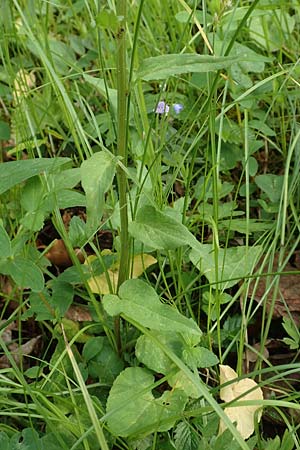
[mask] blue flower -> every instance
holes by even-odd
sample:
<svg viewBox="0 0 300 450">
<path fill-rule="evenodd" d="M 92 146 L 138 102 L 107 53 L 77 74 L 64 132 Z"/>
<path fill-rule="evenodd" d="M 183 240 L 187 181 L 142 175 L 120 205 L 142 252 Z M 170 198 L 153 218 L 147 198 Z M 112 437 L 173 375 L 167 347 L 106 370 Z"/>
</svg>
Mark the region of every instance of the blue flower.
<svg viewBox="0 0 300 450">
<path fill-rule="evenodd" d="M 181 114 L 179 113 L 183 110 L 184 106 L 183 105 L 179 103 L 176 103 L 172 105 L 173 107 L 173 111 L 174 109 L 175 114 Z"/>
<path fill-rule="evenodd" d="M 169 110 L 169 105 L 164 102 L 165 101 L 160 101 L 157 105 L 155 111 L 155 113 L 160 114 L 168 114 Z"/>
</svg>

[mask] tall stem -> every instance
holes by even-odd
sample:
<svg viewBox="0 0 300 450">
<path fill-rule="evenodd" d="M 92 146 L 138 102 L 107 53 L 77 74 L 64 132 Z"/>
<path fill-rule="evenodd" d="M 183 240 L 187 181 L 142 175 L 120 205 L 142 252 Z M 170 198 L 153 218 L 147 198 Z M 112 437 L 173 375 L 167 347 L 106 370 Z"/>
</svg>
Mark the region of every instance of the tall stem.
<svg viewBox="0 0 300 450">
<path fill-rule="evenodd" d="M 118 134 L 117 139 L 117 153 L 122 159 L 122 163 L 127 167 L 127 110 L 128 88 L 128 78 L 126 64 L 126 0 L 119 0 L 117 3 L 117 15 L 120 19 L 118 30 L 116 34 L 117 48 L 117 94 L 118 102 L 117 125 Z M 128 226 L 127 199 L 127 177 L 125 172 L 119 165 L 117 174 L 120 214 L 120 221 L 121 225 L 120 234 L 120 242 L 121 246 L 120 253 L 120 261 L 118 279 L 118 288 L 128 278 L 129 264 L 129 249 Z M 120 324 L 120 319 L 117 318 L 115 324 L 116 337 L 118 342 L 118 347 L 120 353 L 121 351 Z"/>
</svg>

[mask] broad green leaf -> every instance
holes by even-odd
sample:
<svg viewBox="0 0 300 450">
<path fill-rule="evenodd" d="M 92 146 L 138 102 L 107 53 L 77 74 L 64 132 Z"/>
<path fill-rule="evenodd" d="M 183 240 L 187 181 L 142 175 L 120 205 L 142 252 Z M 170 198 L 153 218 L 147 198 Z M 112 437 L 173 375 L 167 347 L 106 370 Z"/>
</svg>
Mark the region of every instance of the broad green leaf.
<svg viewBox="0 0 300 450">
<path fill-rule="evenodd" d="M 206 348 L 198 346 L 199 347 L 187 348 L 183 349 L 183 359 L 190 368 L 194 369 L 194 367 L 201 368 L 207 368 L 216 365 L 219 361 L 216 355 L 212 352 Z"/>
<path fill-rule="evenodd" d="M 74 294 L 74 290 L 72 285 L 64 281 L 62 281 L 57 278 L 52 281 L 52 290 L 51 305 L 58 313 L 60 317 L 63 317 L 70 306 L 72 302 Z"/>
<path fill-rule="evenodd" d="M 1 267 L 2 273 L 4 273 L 11 276 L 19 288 L 29 288 L 33 291 L 38 292 L 42 290 L 44 286 L 44 278 L 42 273 L 38 266 L 28 259 L 24 258 L 20 256 L 16 256 L 14 259 L 10 259 L 5 262 L 5 271 L 3 271 L 3 264 Z"/>
<path fill-rule="evenodd" d="M 71 242 L 71 244 L 73 248 L 78 247 L 82 247 L 86 241 L 87 237 L 86 232 L 86 224 L 81 218 L 77 216 L 73 216 L 69 224 L 69 238 Z"/>
<path fill-rule="evenodd" d="M 40 441 L 38 433 L 32 428 L 25 428 L 19 433 L 14 433 L 10 441 L 10 450 L 41 450 Z"/>
<path fill-rule="evenodd" d="M 254 17 L 250 19 L 249 28 L 250 37 L 269 52 L 272 52 L 278 50 L 283 46 L 288 44 L 295 26 L 295 18 L 289 15 L 287 11 L 282 8 L 274 10 L 270 3 L 270 9 L 264 11 L 265 14 L 261 17 Z"/>
<path fill-rule="evenodd" d="M 12 252 L 10 239 L 7 233 L 2 224 L 0 224 L 0 260 L 11 256 Z"/>
<path fill-rule="evenodd" d="M 247 233 L 262 232 L 272 228 L 275 224 L 265 221 L 258 221 L 254 219 L 248 219 L 248 224 L 245 219 L 241 220 L 237 219 L 230 220 L 224 220 L 218 223 L 219 230 L 224 229 L 234 231 L 241 233 Z"/>
<path fill-rule="evenodd" d="M 198 248 L 200 245 L 196 239 L 188 230 L 184 225 L 168 215 L 159 211 L 152 206 L 147 205 L 140 208 L 137 213 L 135 220 L 129 224 L 129 232 L 134 238 L 155 249 L 168 250 L 172 250 L 184 245 L 188 245 L 194 248 Z"/>
<path fill-rule="evenodd" d="M 5 432 L 0 432 L 0 446 L 1 450 L 11 450 L 10 441 L 9 443 L 9 438 Z"/>
<path fill-rule="evenodd" d="M 184 73 L 188 73 L 197 72 L 197 73 L 204 72 L 206 73 L 212 71 L 220 70 L 230 66 L 230 65 L 239 61 L 239 57 L 218 57 L 205 55 L 191 54 L 167 54 L 148 58 L 143 61 L 139 70 L 137 73 L 136 77 L 146 81 L 163 79 L 172 76 Z"/>
<path fill-rule="evenodd" d="M 88 340 L 84 346 L 83 351 L 83 356 L 86 360 L 89 374 L 92 378 L 97 379 L 102 383 L 112 384 L 115 379 L 125 367 L 123 362 L 109 342 L 107 337 L 99 336 L 97 337 L 93 337 Z"/>
<path fill-rule="evenodd" d="M 124 370 L 116 379 L 109 394 L 107 405 L 107 414 L 108 412 L 107 424 L 112 434 L 118 436 L 136 436 L 149 434 L 155 431 L 166 431 L 172 427 L 175 423 L 179 414 L 183 412 L 187 399 L 183 391 L 176 389 L 172 391 L 166 391 L 160 398 L 155 398 L 152 393 L 154 378 L 147 370 L 137 367 L 131 367 Z"/>
<path fill-rule="evenodd" d="M 52 179 L 53 190 L 70 189 L 74 188 L 74 187 L 80 183 L 81 179 L 81 175 L 80 168 L 70 168 L 72 169 L 67 169 L 62 171 L 62 172 L 55 174 L 54 174 L 49 178 Z"/>
<path fill-rule="evenodd" d="M 38 176 L 34 176 L 27 181 L 21 193 L 21 199 L 20 201 L 23 208 L 27 211 L 34 212 L 32 211 L 40 210 L 43 206 L 43 198 L 45 194 L 45 189 L 42 182 Z"/>
<path fill-rule="evenodd" d="M 50 172 L 57 170 L 61 166 L 71 161 L 70 158 L 59 157 L 57 158 L 44 158 L 23 160 L 7 162 L 0 165 L 0 194 L 1 194 L 17 184 L 26 180 L 45 171 Z"/>
<path fill-rule="evenodd" d="M 62 209 L 74 207 L 85 207 L 86 205 L 86 199 L 84 195 L 79 192 L 72 190 L 67 189 L 63 189 L 63 190 L 58 191 L 56 195 L 58 209 Z"/>
<path fill-rule="evenodd" d="M 119 296 L 109 294 L 104 296 L 103 305 L 107 313 L 112 316 L 123 314 L 126 318 L 131 319 L 145 327 L 155 330 L 165 332 L 184 332 L 191 335 L 201 336 L 201 332 L 197 325 L 193 320 L 183 316 L 172 306 L 161 303 L 158 296 L 153 288 L 147 283 L 138 279 L 129 280 L 122 284 L 119 290 Z"/>
<path fill-rule="evenodd" d="M 41 230 L 44 224 L 45 216 L 45 212 L 41 211 L 31 211 L 27 213 L 20 219 L 20 223 L 28 230 L 34 231 L 35 232 Z"/>
<path fill-rule="evenodd" d="M 260 189 L 265 192 L 271 201 L 271 202 L 275 203 L 279 202 L 279 201 L 281 197 L 284 178 L 282 175 L 266 174 L 262 174 L 264 175 L 259 175 L 255 177 L 255 182 Z"/>
<path fill-rule="evenodd" d="M 169 376 L 168 377 L 168 384 L 172 387 L 174 388 L 183 390 L 187 396 L 195 399 L 199 398 L 199 392 L 195 385 L 186 375 L 183 371 L 179 370 L 177 372 Z"/>
<path fill-rule="evenodd" d="M 87 160 L 82 163 L 81 168 L 81 176 L 82 186 L 86 195 L 87 219 L 87 225 L 92 233 L 99 227 L 103 212 L 105 199 L 105 194 L 111 186 L 115 173 L 117 159 L 111 153 L 104 151 L 95 153 Z"/>
<path fill-rule="evenodd" d="M 51 298 L 49 293 L 45 288 L 43 291 L 38 293 L 36 292 L 30 292 L 29 299 L 30 307 L 22 316 L 22 320 L 26 319 L 35 315 L 35 320 L 39 321 L 50 320 L 55 319 L 55 312 L 51 305 Z"/>
<path fill-rule="evenodd" d="M 1 120 L 0 121 L 0 141 L 2 140 L 6 140 L 10 139 L 10 129 L 9 125 L 5 122 Z"/>
<path fill-rule="evenodd" d="M 218 274 L 216 271 L 215 251 L 212 244 L 206 244 L 197 250 L 192 250 L 190 254 L 190 260 L 200 271 L 202 275 L 205 275 L 208 280 L 212 285 L 213 289 L 217 287 L 216 282 L 218 285 L 219 289 L 223 290 L 233 286 L 239 282 L 243 278 L 250 274 L 254 267 L 262 251 L 262 247 L 260 246 L 250 247 L 242 246 L 224 249 L 220 248 L 218 250 L 218 262 L 217 260 Z"/>
<path fill-rule="evenodd" d="M 168 374 L 171 370 L 175 368 L 174 364 L 161 348 L 157 346 L 155 342 L 148 336 L 143 335 L 138 338 L 136 344 L 135 353 L 138 360 L 150 369 L 157 373 Z M 166 346 L 174 352 L 177 356 L 181 357 L 183 348 L 183 343 L 180 339 L 177 333 L 165 333 L 161 332 L 159 333 L 155 332 L 155 336 L 159 338 L 160 342 Z"/>
</svg>

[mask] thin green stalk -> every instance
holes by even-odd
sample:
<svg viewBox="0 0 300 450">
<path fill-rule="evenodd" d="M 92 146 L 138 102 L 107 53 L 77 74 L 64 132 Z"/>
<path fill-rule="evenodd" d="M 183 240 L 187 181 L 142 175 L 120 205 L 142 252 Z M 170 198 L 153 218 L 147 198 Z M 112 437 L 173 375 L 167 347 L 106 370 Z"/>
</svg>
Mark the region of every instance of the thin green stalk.
<svg viewBox="0 0 300 450">
<path fill-rule="evenodd" d="M 128 84 L 126 62 L 126 17 L 127 11 L 126 4 L 126 0 L 119 0 L 117 3 L 117 15 L 121 18 L 116 36 L 117 46 L 117 81 L 118 103 L 117 124 L 118 128 L 117 143 L 117 155 L 121 157 L 123 165 L 127 168 L 127 110 Z M 120 215 L 121 226 L 120 233 L 121 250 L 120 251 L 120 262 L 118 278 L 118 288 L 128 278 L 129 264 L 129 247 L 128 224 L 127 197 L 127 177 L 125 172 L 118 166 L 117 176 L 119 197 Z M 116 317 L 115 324 L 115 330 L 118 347 L 118 351 L 121 352 L 120 319 Z"/>
</svg>

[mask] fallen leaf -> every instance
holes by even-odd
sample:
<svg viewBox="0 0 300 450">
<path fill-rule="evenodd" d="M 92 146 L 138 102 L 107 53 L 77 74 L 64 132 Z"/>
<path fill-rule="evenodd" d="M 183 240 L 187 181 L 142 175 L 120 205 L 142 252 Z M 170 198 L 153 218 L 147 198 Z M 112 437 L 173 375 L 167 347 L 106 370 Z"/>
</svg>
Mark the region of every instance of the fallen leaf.
<svg viewBox="0 0 300 450">
<path fill-rule="evenodd" d="M 300 268 L 299 262 L 296 258 L 300 257 L 296 251 L 295 256 L 295 264 L 287 263 L 283 270 L 286 272 L 296 272 L 294 273 L 284 274 L 280 275 L 279 284 L 276 294 L 274 306 L 272 306 L 274 301 L 274 288 L 271 288 L 266 297 L 266 291 L 268 287 L 275 276 L 262 276 L 257 284 L 255 279 L 251 283 L 249 287 L 248 296 L 254 298 L 259 303 L 265 295 L 266 299 L 266 305 L 268 313 L 272 309 L 272 318 L 289 317 L 291 314 L 298 326 L 300 323 L 300 276 L 299 272 Z M 278 262 L 279 256 L 277 253 L 274 258 L 273 266 L 271 270 L 276 273 L 278 270 Z M 267 264 L 266 263 L 263 268 L 267 274 L 268 270 Z M 259 266 L 257 268 L 258 271 Z"/>
<path fill-rule="evenodd" d="M 29 340 L 24 344 L 20 346 L 18 344 L 14 343 L 8 345 L 8 348 L 12 357 L 15 361 L 17 365 L 20 365 L 22 358 L 25 356 L 31 355 L 31 354 L 35 349 L 38 342 L 41 338 L 41 335 L 36 337 Z M 11 364 L 9 358 L 5 355 L 4 355 L 0 357 L 0 368 L 6 368 L 11 367 Z"/>
<path fill-rule="evenodd" d="M 67 311 L 65 315 L 65 319 L 66 318 L 73 321 L 81 322 L 85 322 L 92 321 L 92 317 L 90 313 L 86 307 L 85 306 L 75 305 L 71 305 L 69 309 Z"/>
<path fill-rule="evenodd" d="M 69 267 L 73 264 L 71 259 L 69 255 L 63 240 L 61 239 L 56 239 L 49 250 L 45 255 L 48 260 L 53 264 L 59 267 Z M 83 256 L 80 250 L 81 249 L 76 249 L 74 250 L 80 262 L 83 262 Z"/>
<path fill-rule="evenodd" d="M 253 379 L 246 378 L 227 385 L 225 387 L 221 387 L 220 392 L 220 398 L 227 403 L 231 402 L 238 398 L 240 401 L 255 400 L 258 402 L 258 405 L 241 406 L 225 408 L 224 411 L 228 417 L 232 422 L 236 422 L 237 429 L 245 440 L 254 432 L 254 420 L 256 411 L 260 409 L 261 407 L 259 403 L 263 398 L 263 393 L 261 389 Z M 230 381 L 238 378 L 237 374 L 229 365 L 220 365 L 220 384 L 222 385 Z M 223 421 L 220 421 L 219 434 L 223 433 L 227 428 Z M 260 421 L 261 417 L 261 410 L 256 416 L 257 420 Z"/>
<path fill-rule="evenodd" d="M 97 276 L 91 277 L 88 281 L 89 286 L 92 292 L 103 295 L 111 293 L 109 284 L 108 279 L 109 278 L 112 288 L 113 293 L 115 293 L 117 288 L 119 265 L 119 263 L 115 263 L 111 268 L 107 270 L 107 273 L 103 273 Z M 148 254 L 140 254 L 134 256 L 132 265 L 131 266 L 131 273 L 130 278 L 138 278 L 149 267 L 158 261 L 152 256 Z M 87 258 L 86 264 L 88 264 L 97 257 L 92 255 Z"/>
</svg>

